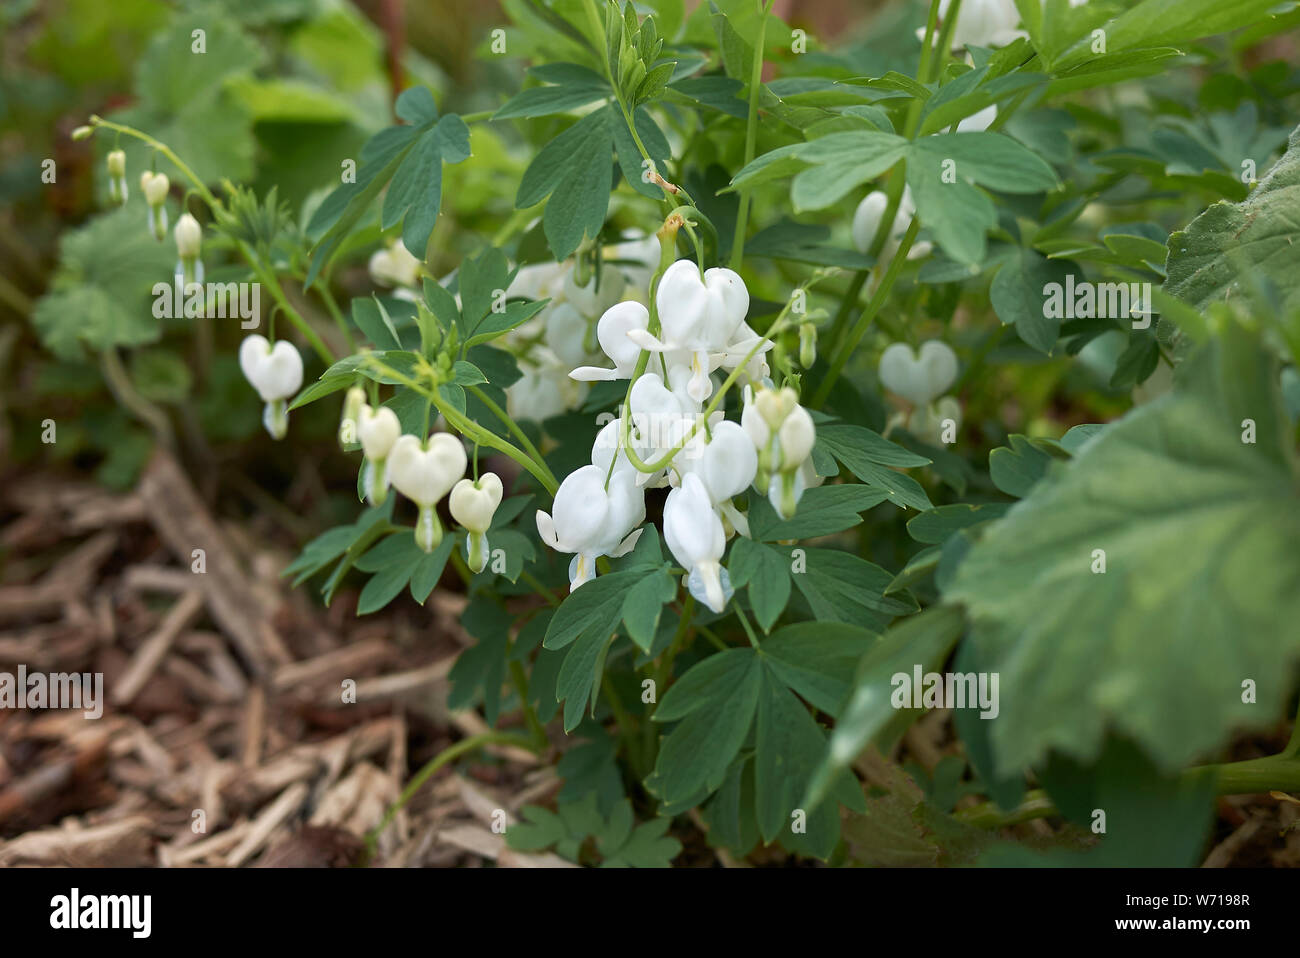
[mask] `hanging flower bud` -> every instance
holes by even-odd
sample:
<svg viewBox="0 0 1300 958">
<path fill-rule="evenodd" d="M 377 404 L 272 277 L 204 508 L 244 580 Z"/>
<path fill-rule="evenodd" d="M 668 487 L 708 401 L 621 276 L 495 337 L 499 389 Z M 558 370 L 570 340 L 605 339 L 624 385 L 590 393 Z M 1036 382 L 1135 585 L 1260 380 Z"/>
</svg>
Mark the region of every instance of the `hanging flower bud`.
<svg viewBox="0 0 1300 958">
<path fill-rule="evenodd" d="M 453 487 L 449 499 L 449 507 L 452 518 L 464 527 L 468 533 L 466 541 L 467 564 L 474 573 L 480 572 L 486 567 L 488 554 L 487 532 L 494 514 L 502 499 L 503 489 L 500 479 L 493 472 L 483 473 L 477 482 L 466 478 L 462 479 Z"/>
<path fill-rule="evenodd" d="M 184 284 L 203 282 L 203 266 L 199 257 L 202 235 L 202 229 L 199 223 L 190 213 L 186 212 L 178 220 L 173 232 L 180 260 L 176 271 L 182 273 Z"/>
<path fill-rule="evenodd" d="M 363 487 L 367 500 L 373 506 L 381 505 L 386 498 L 386 491 L 390 481 L 387 468 L 387 458 L 401 434 L 401 424 L 391 408 L 384 406 L 374 409 L 362 402 L 358 410 L 356 422 L 356 436 L 362 447 L 366 459 Z"/>
<path fill-rule="evenodd" d="M 112 201 L 124 205 L 127 201 L 129 190 L 125 175 L 126 159 L 124 150 L 116 149 L 107 153 L 106 164 L 109 177 L 109 196 Z"/>
<path fill-rule="evenodd" d="M 698 475 L 686 474 L 681 486 L 670 492 L 664 506 L 663 519 L 664 538 L 674 557 L 688 569 L 687 586 L 691 595 L 715 612 L 721 613 L 734 592 L 727 572 L 720 563 L 725 547 L 725 534 L 721 520 L 711 504 L 709 493 Z"/>
<path fill-rule="evenodd" d="M 149 209 L 148 222 L 149 228 L 157 240 L 161 242 L 165 238 L 168 226 L 168 220 L 165 201 L 170 189 L 169 178 L 164 174 L 145 171 L 141 176 L 141 187 Z"/>
<path fill-rule="evenodd" d="M 301 386 L 303 377 L 303 363 L 298 350 L 286 340 L 279 340 L 273 347 L 264 336 L 254 334 L 244 338 L 239 351 L 240 366 L 245 376 L 266 404 L 263 421 L 268 433 L 275 439 L 281 439 L 287 433 L 287 416 L 286 399 L 296 393 Z"/>
<path fill-rule="evenodd" d="M 815 428 L 810 415 L 802 406 L 796 405 L 786 417 L 777 433 L 775 446 L 779 454 L 779 462 L 776 475 L 772 477 L 768 488 L 769 499 L 774 508 L 784 520 L 794 516 L 798 502 L 806 488 L 806 481 L 801 466 L 810 458 L 815 439 Z"/>
<path fill-rule="evenodd" d="M 806 321 L 799 326 L 799 343 L 800 347 L 799 356 L 800 363 L 803 368 L 808 369 L 815 365 L 817 353 L 817 331 L 815 325 Z"/>
<path fill-rule="evenodd" d="M 362 388 L 354 386 L 349 389 L 346 394 L 339 426 L 338 437 L 341 446 L 345 448 L 360 441 L 359 437 L 358 418 L 366 398 L 365 392 Z"/>
<path fill-rule="evenodd" d="M 411 434 L 401 435 L 387 454 L 392 486 L 417 504 L 419 511 L 415 533 L 416 542 L 424 552 L 432 552 L 442 540 L 443 530 L 436 512 L 436 505 L 464 474 L 467 463 L 466 453 L 460 440 L 449 433 L 436 433 L 423 442 Z"/>
</svg>

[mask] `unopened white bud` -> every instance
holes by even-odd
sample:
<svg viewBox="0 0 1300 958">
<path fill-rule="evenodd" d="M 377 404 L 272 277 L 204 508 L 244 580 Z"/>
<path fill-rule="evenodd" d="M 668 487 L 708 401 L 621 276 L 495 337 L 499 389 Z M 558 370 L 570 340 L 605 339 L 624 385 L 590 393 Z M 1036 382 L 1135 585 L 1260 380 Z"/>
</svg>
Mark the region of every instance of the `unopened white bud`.
<svg viewBox="0 0 1300 958">
<path fill-rule="evenodd" d="M 178 253 L 182 260 L 192 260 L 198 256 L 201 248 L 202 228 L 196 219 L 189 213 L 184 213 L 178 220 L 173 231 Z"/>
</svg>

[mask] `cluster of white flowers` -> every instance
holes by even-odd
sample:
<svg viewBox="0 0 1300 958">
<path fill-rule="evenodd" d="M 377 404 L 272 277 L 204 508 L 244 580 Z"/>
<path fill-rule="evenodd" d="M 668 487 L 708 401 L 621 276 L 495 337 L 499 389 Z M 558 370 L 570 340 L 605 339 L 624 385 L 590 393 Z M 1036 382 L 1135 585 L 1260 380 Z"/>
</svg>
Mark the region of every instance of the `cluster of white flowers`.
<svg viewBox="0 0 1300 958">
<path fill-rule="evenodd" d="M 956 380 L 958 369 L 957 357 L 951 347 L 939 340 L 930 340 L 922 343 L 918 355 L 906 343 L 894 343 L 884 350 L 878 366 L 879 379 L 885 388 L 909 402 L 913 406 L 906 423 L 909 431 L 932 442 L 938 442 L 944 420 L 952 420 L 959 428 L 962 416 L 961 403 L 953 396 L 942 396 Z"/>
<path fill-rule="evenodd" d="M 646 516 L 645 489 L 671 485 L 663 511 L 663 537 L 675 558 L 689 571 L 686 581 L 690 594 L 716 612 L 722 612 L 733 591 L 721 561 L 729 536 L 749 533 L 746 517 L 731 500 L 752 485 L 768 495 L 781 515 L 791 516 L 812 471 L 808 463 L 815 436 L 812 420 L 792 389 L 774 390 L 763 355 L 774 345 L 746 325 L 750 296 L 739 274 L 720 267 L 701 272 L 692 260 L 679 260 L 666 269 L 654 293 L 659 335 L 650 333 L 650 311 L 639 302 L 620 302 L 605 310 L 596 327 L 598 344 L 613 367 L 578 366 L 569 375 L 581 381 L 633 379 L 643 350 L 649 351 L 648 365 L 631 387 L 622 415 L 605 424 L 595 439 L 590 463 L 574 471 L 560 483 L 551 513 L 537 511 L 538 534 L 551 548 L 574 555 L 569 571 L 571 588 L 576 589 L 595 575 L 597 558 L 622 556 L 636 545 Z M 705 409 L 715 387 L 711 374 L 721 369 L 747 378 L 742 422 L 725 421 L 723 412 Z"/>
<path fill-rule="evenodd" d="M 584 398 L 589 380 L 570 378 L 569 370 L 599 361 L 597 320 L 611 307 L 626 299 L 634 299 L 646 289 L 659 255 L 655 236 L 628 239 L 605 250 L 599 274 L 581 275 L 573 261 L 531 265 L 520 268 L 506 292 L 507 298 L 550 299 L 546 308 L 507 335 L 503 343 L 520 354 L 522 377 L 506 389 L 508 411 L 513 418 L 541 421 L 578 407 Z"/>
<path fill-rule="evenodd" d="M 365 458 L 362 490 L 372 506 L 383 505 L 390 485 L 417 505 L 418 513 L 414 536 L 418 547 L 430 553 L 443 541 L 443 531 L 436 505 L 450 492 L 449 509 L 453 519 L 467 530 L 466 557 L 471 570 L 478 573 L 486 566 L 488 553 L 487 532 L 504 492 L 500 478 L 492 472 L 483 473 L 476 480 L 465 477 L 468 460 L 462 441 L 450 433 L 437 431 L 423 440 L 412 434 L 403 434 L 397 415 L 387 406 L 373 408 L 366 403 L 364 390 L 354 386 L 346 396 L 339 434 L 343 443 L 360 442 Z"/>
</svg>

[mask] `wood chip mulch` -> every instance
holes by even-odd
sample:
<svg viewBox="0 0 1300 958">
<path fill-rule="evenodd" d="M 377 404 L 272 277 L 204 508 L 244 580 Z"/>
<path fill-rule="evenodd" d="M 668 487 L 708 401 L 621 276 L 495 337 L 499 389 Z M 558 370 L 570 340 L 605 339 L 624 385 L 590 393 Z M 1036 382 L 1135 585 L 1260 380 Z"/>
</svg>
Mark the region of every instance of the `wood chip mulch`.
<svg viewBox="0 0 1300 958">
<path fill-rule="evenodd" d="M 516 854 L 491 827 L 498 808 L 512 821 L 520 805 L 549 799 L 560 785 L 552 769 L 524 750 L 490 747 L 484 760 L 440 771 L 376 839 L 370 856 L 365 842 L 419 766 L 457 739 L 488 730 L 478 713 L 447 711 L 447 675 L 461 646 L 472 642 L 458 623 L 464 597 L 437 589 L 424 608 L 402 602 L 376 616 L 355 617 L 355 590 L 324 609 L 277 574 L 289 561 L 238 525 L 217 520 L 174 459 L 161 451 L 153 458 L 134 493 L 115 496 L 94 485 L 41 475 L 14 478 L 0 490 L 0 673 L 103 673 L 102 715 L 94 719 L 77 710 L 0 708 L 0 865 L 342 867 L 365 863 L 391 867 L 566 865 L 554 856 Z M 345 702 L 344 688 L 355 682 L 355 701 Z"/>
</svg>

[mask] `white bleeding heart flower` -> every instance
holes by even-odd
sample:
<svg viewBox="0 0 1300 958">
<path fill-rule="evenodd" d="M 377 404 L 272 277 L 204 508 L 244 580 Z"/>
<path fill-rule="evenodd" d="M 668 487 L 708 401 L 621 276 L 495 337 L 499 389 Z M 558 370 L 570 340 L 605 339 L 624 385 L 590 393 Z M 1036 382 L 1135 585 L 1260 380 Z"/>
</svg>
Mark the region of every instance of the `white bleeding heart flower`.
<svg viewBox="0 0 1300 958">
<path fill-rule="evenodd" d="M 374 252 L 368 261 L 368 270 L 372 279 L 376 284 L 387 287 L 415 287 L 419 284 L 423 263 L 400 242 Z"/>
<path fill-rule="evenodd" d="M 374 409 L 363 403 L 358 410 L 356 423 L 357 437 L 362 446 L 366 461 L 363 488 L 367 499 L 372 506 L 382 505 L 386 497 L 386 491 L 390 481 L 386 460 L 401 434 L 401 424 L 391 408 L 384 406 Z"/>
<path fill-rule="evenodd" d="M 649 313 L 647 308 L 639 302 L 628 301 L 614 305 L 602 314 L 597 324 L 597 340 L 603 352 L 615 364 L 613 369 L 588 366 L 581 366 L 572 370 L 569 374 L 572 379 L 579 381 L 606 381 L 631 378 L 642 349 L 628 335 L 631 330 L 646 330 L 649 322 Z"/>
<path fill-rule="evenodd" d="M 788 387 L 779 390 L 764 388 L 756 392 L 746 386 L 740 426 L 757 451 L 757 470 L 754 484 L 767 494 L 777 512 L 784 518 L 792 517 L 804 490 L 809 484 L 805 468 L 815 443 L 815 427 L 810 414 L 798 402 L 798 395 Z"/>
<path fill-rule="evenodd" d="M 170 181 L 166 174 L 156 173 L 149 171 L 144 171 L 141 176 L 141 188 L 148 205 L 155 207 L 163 205 L 170 189 Z"/>
<path fill-rule="evenodd" d="M 968 46 L 992 47 L 1005 46 L 1025 34 L 1017 28 L 1021 18 L 1014 0 L 964 0 L 960 8 L 956 24 L 951 34 L 951 49 L 955 51 Z M 946 16 L 952 0 L 940 0 L 939 13 L 940 23 Z M 924 28 L 919 28 L 916 35 L 924 41 Z M 1072 6 L 1077 1 L 1071 0 Z"/>
<path fill-rule="evenodd" d="M 730 371 L 743 363 L 747 363 L 744 374 L 751 382 L 759 382 L 771 375 L 765 356 L 775 345 L 771 340 L 760 336 L 746 323 L 742 322 L 737 328 L 732 341 L 717 358 L 719 368 Z"/>
<path fill-rule="evenodd" d="M 187 212 L 182 215 L 178 220 L 174 230 L 174 237 L 177 247 L 179 256 L 183 259 L 197 257 L 200 253 L 202 234 L 202 228 L 194 216 Z"/>
<path fill-rule="evenodd" d="M 708 440 L 697 449 L 695 442 L 687 446 L 680 467 L 683 478 L 688 473 L 698 476 L 709 494 L 711 501 L 721 514 L 727 539 L 733 530 L 744 536 L 749 537 L 749 528 L 746 516 L 732 505 L 731 499 L 751 485 L 755 480 L 758 468 L 758 453 L 750 437 L 740 424 L 723 420 L 712 426 Z"/>
<path fill-rule="evenodd" d="M 580 402 L 588 387 L 569 378 L 566 367 L 546 348 L 535 347 L 530 357 L 536 364 L 521 363 L 522 377 L 506 389 L 508 413 L 516 420 L 532 420 L 540 422 L 573 408 Z"/>
<path fill-rule="evenodd" d="M 168 225 L 168 216 L 165 201 L 170 189 L 170 181 L 165 174 L 144 171 L 141 176 L 141 187 L 148 206 L 148 227 L 155 237 L 160 242 L 165 238 Z"/>
<path fill-rule="evenodd" d="M 851 232 L 855 247 L 863 254 L 868 253 L 888 204 L 886 193 L 875 191 L 865 197 L 855 211 Z M 893 225 L 881 251 L 880 260 L 886 262 L 891 260 L 916 214 L 916 210 L 910 188 L 905 186 L 899 202 Z M 928 241 L 914 242 L 907 255 L 908 260 L 920 259 L 929 254 L 934 247 Z"/>
<path fill-rule="evenodd" d="M 654 234 L 642 235 L 630 232 L 624 234 L 623 240 L 606 250 L 606 260 L 619 260 L 618 268 L 627 280 L 623 295 L 632 295 L 642 299 L 647 298 L 649 285 L 660 259 L 661 247 L 658 237 Z"/>
<path fill-rule="evenodd" d="M 815 440 L 815 428 L 811 416 L 805 408 L 796 404 L 783 420 L 777 434 L 781 455 L 780 471 L 786 471 L 796 468 L 811 456 Z"/>
<path fill-rule="evenodd" d="M 564 298 L 585 317 L 597 317 L 621 300 L 626 286 L 626 279 L 616 267 L 602 264 L 598 284 L 594 275 L 584 287 L 578 285 L 574 272 L 570 271 L 565 275 L 562 286 Z"/>
<path fill-rule="evenodd" d="M 375 409 L 363 404 L 358 413 L 357 423 L 358 429 L 358 439 L 366 456 L 372 459 L 382 459 L 386 458 L 401 435 L 401 427 L 398 418 L 391 408 L 384 406 Z"/>
<path fill-rule="evenodd" d="M 991 105 L 959 121 L 956 128 L 957 132 L 982 132 L 987 130 L 997 116 L 997 105 Z"/>
<path fill-rule="evenodd" d="M 571 269 L 571 265 L 563 262 L 525 265 L 519 268 L 514 278 L 506 290 L 507 299 L 522 298 L 537 300 L 552 298 L 562 286 L 563 281 Z"/>
<path fill-rule="evenodd" d="M 882 385 L 891 392 L 907 400 L 915 406 L 924 406 L 947 391 L 956 379 L 958 368 L 957 358 L 952 348 L 940 340 L 930 340 L 922 344 L 918 356 L 906 343 L 894 343 L 884 351 L 879 362 L 878 373 Z"/>
<path fill-rule="evenodd" d="M 710 429 L 711 436 L 698 450 L 696 455 L 683 458 L 681 464 L 683 474 L 690 473 L 698 476 L 709 494 L 713 505 L 718 506 L 742 492 L 753 483 L 758 467 L 757 451 L 747 432 L 737 422 L 723 421 Z M 693 446 L 686 451 L 693 451 Z"/>
<path fill-rule="evenodd" d="M 861 201 L 855 211 L 851 229 L 852 238 L 855 246 L 864 255 L 869 251 L 887 207 L 888 201 L 886 194 L 880 191 L 872 191 Z M 899 221 L 895 219 L 895 232 Z"/>
<path fill-rule="evenodd" d="M 779 428 L 773 447 L 774 474 L 769 481 L 768 494 L 773 507 L 784 520 L 794 516 L 799 501 L 808 484 L 804 466 L 810 458 L 815 439 L 815 428 L 810 415 L 802 406 L 796 405 L 786 417 Z"/>
<path fill-rule="evenodd" d="M 610 470 L 636 472 L 635 468 L 620 447 L 622 425 L 623 419 L 619 417 L 611 420 L 600 429 L 592 446 L 591 463 L 600 469 L 602 475 L 610 474 Z M 638 449 L 635 436 L 629 430 L 629 441 L 640 456 L 645 449 Z"/>
<path fill-rule="evenodd" d="M 190 213 L 186 212 L 179 218 L 173 231 L 174 239 L 177 247 L 179 259 L 177 271 L 182 276 L 183 284 L 202 283 L 204 279 L 203 265 L 199 257 L 201 247 L 202 229 L 199 223 Z"/>
<path fill-rule="evenodd" d="M 109 194 L 110 200 L 124 205 L 128 201 L 129 189 L 125 175 L 126 167 L 126 161 L 125 152 L 119 148 L 109 152 L 106 157 L 106 165 L 109 178 Z"/>
<path fill-rule="evenodd" d="M 575 554 L 569 568 L 570 590 L 576 589 L 596 575 L 596 559 L 603 555 L 615 557 L 625 554 L 633 548 L 642 530 L 638 528 L 645 518 L 644 494 L 629 470 L 615 469 L 605 486 L 607 473 L 595 464 L 578 468 L 564 479 L 557 491 L 551 514 L 539 510 L 536 514 L 537 529 L 542 540 L 556 551 Z"/>
<path fill-rule="evenodd" d="M 488 553 L 487 532 L 497 508 L 502 501 L 503 489 L 500 479 L 494 473 L 486 472 L 476 481 L 466 478 L 459 480 L 450 492 L 449 509 L 453 519 L 464 527 L 468 533 L 466 541 L 467 564 L 474 573 L 480 572 L 486 567 Z"/>
<path fill-rule="evenodd" d="M 500 479 L 495 473 L 487 472 L 481 475 L 477 481 L 466 478 L 460 479 L 452 489 L 449 499 L 449 509 L 453 519 L 471 532 L 483 533 L 487 531 L 494 515 L 503 498 L 503 487 Z"/>
<path fill-rule="evenodd" d="M 388 455 L 388 469 L 393 487 L 417 504 L 419 512 L 415 534 L 417 544 L 426 552 L 432 552 L 442 540 L 442 528 L 436 512 L 436 505 L 464 474 L 467 464 L 466 452 L 460 440 L 449 433 L 436 433 L 423 442 L 413 435 L 403 435 L 397 439 Z"/>
<path fill-rule="evenodd" d="M 664 505 L 663 518 L 664 538 L 673 556 L 689 571 L 687 585 L 691 595 L 715 612 L 721 613 L 734 592 L 727 571 L 719 564 L 725 549 L 726 536 L 721 519 L 715 510 L 708 491 L 698 475 L 688 472 L 680 486 L 670 492 Z"/>
<path fill-rule="evenodd" d="M 918 406 L 912 412 L 907 422 L 907 429 L 916 436 L 936 445 L 944 444 L 943 436 L 945 423 L 951 421 L 953 433 L 960 429 L 962 418 L 962 409 L 959 400 L 951 396 L 945 396 L 926 406 Z"/>
<path fill-rule="evenodd" d="M 279 340 L 274 347 L 261 335 L 253 334 L 244 339 L 239 349 L 239 363 L 245 376 L 266 404 L 263 420 L 269 434 L 276 439 L 281 439 L 287 433 L 287 412 L 285 400 L 296 393 L 301 386 L 303 377 L 303 365 L 301 357 L 296 348 L 286 340 Z"/>
<path fill-rule="evenodd" d="M 702 278 L 695 263 L 690 260 L 678 260 L 665 271 L 656 290 L 656 304 L 661 328 L 660 337 L 655 337 L 646 330 L 630 330 L 627 334 L 639 347 L 655 352 L 683 351 L 690 354 L 690 396 L 702 402 L 711 392 L 709 374 L 719 361 L 710 354 L 725 353 L 748 311 L 749 297 L 743 281 L 736 272 L 723 268 L 708 269 Z"/>
<path fill-rule="evenodd" d="M 340 445 L 345 448 L 350 445 L 359 442 L 358 420 L 362 408 L 365 404 L 366 395 L 364 390 L 354 385 L 346 393 L 339 426 L 338 437 Z"/>
<path fill-rule="evenodd" d="M 565 367 L 577 366 L 587 361 L 590 353 L 586 343 L 591 325 L 589 319 L 571 303 L 565 302 L 548 308 L 545 322 L 544 341 L 546 345 Z"/>
<path fill-rule="evenodd" d="M 641 458 L 647 462 L 661 458 L 676 447 L 692 426 L 698 410 L 691 405 L 683 405 L 684 397 L 667 387 L 657 373 L 644 373 L 632 386 L 629 397 L 631 419 L 629 433 Z M 637 478 L 642 485 L 649 480 L 651 474 L 641 473 Z"/>
</svg>

